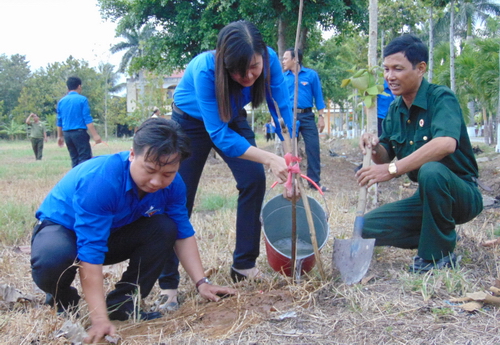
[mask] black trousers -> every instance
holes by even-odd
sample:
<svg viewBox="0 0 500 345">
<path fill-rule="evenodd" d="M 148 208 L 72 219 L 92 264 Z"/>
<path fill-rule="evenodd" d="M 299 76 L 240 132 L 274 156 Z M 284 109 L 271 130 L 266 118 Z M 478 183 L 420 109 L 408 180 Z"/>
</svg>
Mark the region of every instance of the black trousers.
<svg viewBox="0 0 500 345">
<path fill-rule="evenodd" d="M 86 130 L 82 129 L 77 129 L 79 130 L 64 131 L 63 134 L 66 145 L 69 152 L 72 164 L 72 168 L 83 162 L 92 158 L 92 152 L 90 144 L 90 137 Z"/>
<path fill-rule="evenodd" d="M 122 227 L 112 233 L 108 240 L 108 251 L 105 256 L 104 265 L 114 264 L 130 259 L 129 264 L 120 281 L 115 284 L 115 289 L 108 294 L 106 300 L 107 306 L 130 312 L 134 310 L 133 297 L 139 290 L 142 298 L 147 297 L 165 265 L 166 258 L 172 255 L 177 233 L 177 226 L 168 216 L 161 214 L 150 217 L 143 217 L 132 223 Z M 39 288 L 52 296 L 56 303 L 59 311 L 65 310 L 77 305 L 80 297 L 76 289 L 71 286 L 76 274 L 78 266 L 76 236 L 75 232 L 60 225 L 48 221 L 44 221 L 35 227 L 32 240 L 31 266 L 33 279 Z"/>
</svg>

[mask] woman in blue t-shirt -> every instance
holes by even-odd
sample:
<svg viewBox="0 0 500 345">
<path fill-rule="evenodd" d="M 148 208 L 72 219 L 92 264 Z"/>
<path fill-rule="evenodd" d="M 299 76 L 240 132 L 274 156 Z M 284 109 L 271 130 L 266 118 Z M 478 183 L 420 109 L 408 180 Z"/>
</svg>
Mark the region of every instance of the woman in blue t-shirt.
<svg viewBox="0 0 500 345">
<path fill-rule="evenodd" d="M 172 118 L 180 124 L 191 140 L 192 156 L 183 162 L 179 171 L 187 186 L 187 207 L 190 215 L 201 175 L 211 149 L 214 148 L 232 171 L 239 192 L 236 225 L 236 243 L 230 275 L 234 281 L 258 277 L 261 272 L 254 266 L 259 253 L 261 225 L 259 217 L 265 191 L 265 175 L 263 165 L 266 165 L 280 182 L 285 182 L 288 175 L 287 167 L 284 158 L 256 147 L 255 136 L 247 121 L 245 106 L 250 103 L 254 109 L 266 101 L 276 124 L 279 124 L 275 106 L 276 104 L 291 134 L 292 110 L 289 103 L 289 95 L 277 54 L 263 42 L 261 34 L 253 24 L 245 21 L 238 21 L 228 25 L 221 30 L 218 36 L 216 50 L 202 53 L 194 58 L 187 67 L 179 84 L 175 89 Z M 170 297 L 164 299 L 165 304 L 174 305 L 179 278 L 176 263 L 169 263 L 159 280 L 162 293 Z M 276 132 L 283 141 L 280 126 L 276 126 Z"/>
</svg>

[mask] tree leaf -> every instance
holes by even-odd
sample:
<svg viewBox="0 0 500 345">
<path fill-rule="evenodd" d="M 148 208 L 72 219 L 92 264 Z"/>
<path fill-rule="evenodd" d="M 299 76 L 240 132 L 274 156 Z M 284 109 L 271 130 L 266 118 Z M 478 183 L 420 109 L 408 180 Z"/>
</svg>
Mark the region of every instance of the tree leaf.
<svg viewBox="0 0 500 345">
<path fill-rule="evenodd" d="M 350 77 L 349 79 L 343 79 L 341 85 L 341 87 L 346 87 L 351 81 Z"/>
<path fill-rule="evenodd" d="M 377 85 L 373 85 L 375 86 L 372 86 L 366 89 L 367 94 L 372 95 L 370 96 L 375 96 L 379 94 L 379 91 Z"/>
</svg>

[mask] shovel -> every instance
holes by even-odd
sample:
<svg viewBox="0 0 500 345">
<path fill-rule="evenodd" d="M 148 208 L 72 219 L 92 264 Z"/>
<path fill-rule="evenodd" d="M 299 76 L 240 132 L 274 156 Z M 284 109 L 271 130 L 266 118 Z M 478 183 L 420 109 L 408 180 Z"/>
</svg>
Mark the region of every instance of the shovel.
<svg viewBox="0 0 500 345">
<path fill-rule="evenodd" d="M 352 239 L 336 239 L 334 244 L 333 253 L 333 260 L 340 273 L 342 281 L 346 284 L 351 285 L 359 282 L 364 276 L 369 268 L 374 248 L 375 239 L 364 239 L 361 237 L 364 221 L 364 215 L 367 193 L 366 185 L 360 188 L 358 203 Z M 367 148 L 363 161 L 363 167 L 369 166 L 371 161 L 371 150 Z"/>
</svg>

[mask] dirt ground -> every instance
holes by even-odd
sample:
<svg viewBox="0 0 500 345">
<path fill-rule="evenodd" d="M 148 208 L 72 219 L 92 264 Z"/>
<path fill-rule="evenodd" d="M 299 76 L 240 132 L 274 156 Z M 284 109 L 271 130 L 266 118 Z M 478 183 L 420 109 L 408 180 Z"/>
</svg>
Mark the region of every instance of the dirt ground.
<svg viewBox="0 0 500 345">
<path fill-rule="evenodd" d="M 465 312 L 448 301 L 469 289 L 485 289 L 495 284 L 498 273 L 496 266 L 498 252 L 482 247 L 480 239 L 470 236 L 464 230 L 457 252 L 467 257 L 458 277 L 447 277 L 452 271 L 436 278 L 429 275 L 422 279 L 406 272 L 406 267 L 416 252 L 394 248 L 377 249 L 365 280 L 360 284 L 350 287 L 341 283 L 330 264 L 331 244 L 325 249 L 323 259 L 327 272 L 327 279 L 323 281 L 316 270 L 298 284 L 279 276 L 256 283 L 245 283 L 240 286 L 240 296 L 226 299 L 218 303 L 207 303 L 194 299 L 182 305 L 181 309 L 163 320 L 137 324 L 121 331 L 122 338 L 132 340 L 139 334 L 163 332 L 165 336 L 158 344 L 182 343 L 247 344 L 435 344 L 500 344 L 498 311 L 494 307 L 486 305 L 481 311 Z M 354 169 L 362 162 L 362 155 L 351 140 L 322 140 L 322 183 L 331 190 L 324 195 L 331 214 L 330 223 L 334 237 L 339 235 L 337 227 L 346 229 L 340 236 L 350 236 L 352 216 L 345 219 L 334 216 L 335 212 L 350 214 L 356 206 L 359 189 L 354 180 Z M 500 192 L 498 177 L 500 162 L 497 154 L 480 154 L 481 180 L 493 190 L 483 193 L 492 203 Z M 402 177 L 378 186 L 378 203 L 385 203 L 413 194 L 417 185 Z M 498 228 L 498 209 L 496 203 L 488 206 L 477 221 L 483 229 L 489 224 Z M 221 163 L 215 159 L 210 163 L 216 167 Z M 187 338 L 181 334 L 197 334 Z M 445 285 L 456 284 L 452 289 Z M 471 280 L 471 285 L 462 280 Z M 270 144 L 266 149 L 274 150 Z M 424 289 L 432 290 L 425 294 Z"/>
<path fill-rule="evenodd" d="M 483 243 L 496 237 L 500 228 L 499 211 L 495 198 L 500 195 L 500 155 L 492 152 L 479 153 L 480 179 L 493 190 L 482 193 L 490 204 L 476 219 L 458 228 L 460 238 L 455 252 L 463 258 L 457 270 L 444 270 L 435 274 L 417 275 L 407 272 L 406 268 L 415 251 L 392 248 L 376 248 L 369 271 L 362 283 L 351 286 L 342 283 L 332 265 L 331 255 L 334 238 L 350 238 L 359 189 L 354 180 L 354 170 L 363 160 L 356 143 L 342 139 L 322 140 L 322 183 L 331 190 L 322 197 L 315 191 L 312 195 L 324 205 L 329 215 L 330 237 L 321 254 L 325 277 L 315 268 L 298 282 L 294 282 L 268 268 L 264 248 L 257 264 L 266 274 L 266 278 L 258 282 L 245 282 L 238 285 L 239 295 L 225 298 L 217 303 L 202 301 L 183 275 L 181 293 L 183 302 L 180 309 L 159 319 L 146 322 L 116 322 L 121 344 L 397 344 L 500 344 L 500 314 L 496 305 L 482 302 L 470 311 L 466 311 L 456 299 L 472 292 L 486 291 L 492 286 L 499 286 L 499 247 L 483 247 Z M 26 336 L 26 325 L 19 321 L 19 336 L 11 336 L 12 341 L 4 344 L 68 344 L 67 340 L 53 336 L 65 321 L 41 304 L 41 293 L 21 311 L 27 319 L 45 321 L 40 329 L 33 327 Z M 416 190 L 417 185 L 408 181 L 404 176 L 379 185 L 377 192 L 379 205 L 409 196 Z M 232 176 L 220 159 L 211 159 L 204 172 L 204 183 L 210 183 L 214 180 L 229 181 Z M 209 268 L 214 268 L 213 280 L 222 285 L 231 285 L 227 272 L 229 266 L 218 267 L 216 257 Z M 9 249 L 2 252 L 2 261 L 22 262 L 25 266 L 30 259 L 23 251 Z M 0 302 L 0 330 L 16 334 L 6 311 L 13 308 Z M 194 216 L 195 224 L 218 221 L 213 214 L 207 213 Z M 213 234 L 198 232 L 202 253 Z M 152 306 L 153 296 L 145 305 Z M 266 149 L 274 151 L 273 145 L 267 145 Z"/>
</svg>

